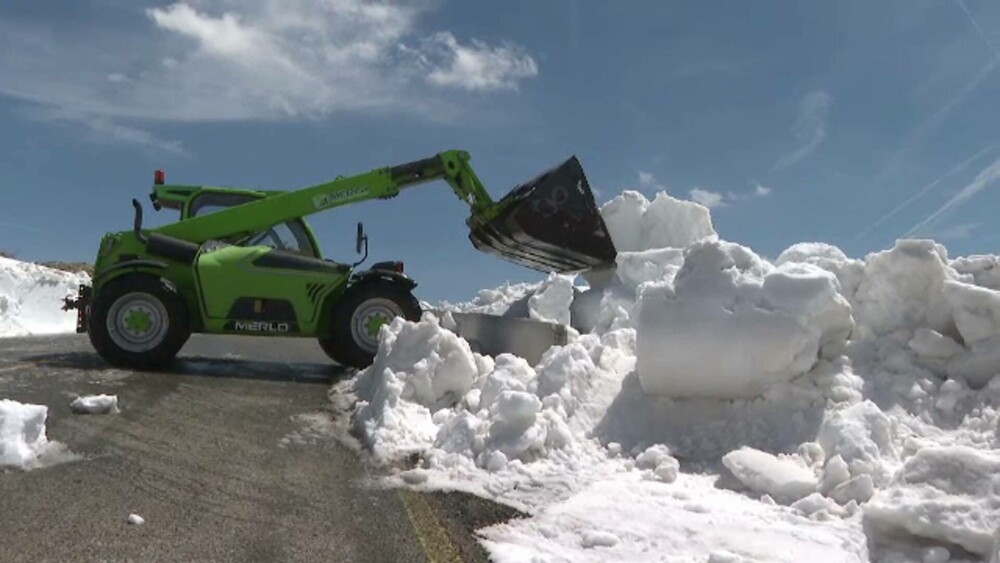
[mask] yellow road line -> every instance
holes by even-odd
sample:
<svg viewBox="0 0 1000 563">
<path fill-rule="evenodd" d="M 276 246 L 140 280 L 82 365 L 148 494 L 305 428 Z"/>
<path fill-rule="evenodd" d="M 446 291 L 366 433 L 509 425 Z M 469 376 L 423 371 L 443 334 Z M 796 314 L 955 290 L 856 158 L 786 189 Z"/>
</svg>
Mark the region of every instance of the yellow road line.
<svg viewBox="0 0 1000 563">
<path fill-rule="evenodd" d="M 398 493 L 420 542 L 429 561 L 436 563 L 461 563 L 462 561 L 457 549 L 452 542 L 447 532 L 442 526 L 435 515 L 433 510 L 421 494 L 409 490 L 397 489 Z"/>
<path fill-rule="evenodd" d="M 16 365 L 0 368 L 0 373 L 15 371 L 21 369 L 32 367 L 37 367 L 37 364 L 30 362 L 23 362 L 25 363 L 14 364 Z"/>
</svg>

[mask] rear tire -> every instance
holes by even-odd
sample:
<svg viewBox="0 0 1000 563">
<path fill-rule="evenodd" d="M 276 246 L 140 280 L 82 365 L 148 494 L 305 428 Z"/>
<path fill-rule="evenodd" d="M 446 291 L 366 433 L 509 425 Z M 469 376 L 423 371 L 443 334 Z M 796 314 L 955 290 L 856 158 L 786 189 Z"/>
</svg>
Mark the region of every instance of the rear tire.
<svg viewBox="0 0 1000 563">
<path fill-rule="evenodd" d="M 381 326 L 399 315 L 411 321 L 419 321 L 422 311 L 418 301 L 408 290 L 395 283 L 380 280 L 351 286 L 334 307 L 330 338 L 319 337 L 319 344 L 329 357 L 342 365 L 362 369 L 370 366 L 378 349 L 378 336 Z"/>
<path fill-rule="evenodd" d="M 185 303 L 178 293 L 161 279 L 146 275 L 131 275 L 111 281 L 95 296 L 89 317 L 88 332 L 93 347 L 106 361 L 118 367 L 146 370 L 161 368 L 170 363 L 190 336 L 190 327 Z"/>
</svg>

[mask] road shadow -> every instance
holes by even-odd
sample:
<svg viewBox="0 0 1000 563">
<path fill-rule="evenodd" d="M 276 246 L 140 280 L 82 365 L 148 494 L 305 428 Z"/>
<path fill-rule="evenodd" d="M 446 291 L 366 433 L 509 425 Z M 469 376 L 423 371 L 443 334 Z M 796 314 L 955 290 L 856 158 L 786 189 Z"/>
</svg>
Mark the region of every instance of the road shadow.
<svg viewBox="0 0 1000 563">
<path fill-rule="evenodd" d="M 236 379 L 328 385 L 352 377 L 355 371 L 336 364 L 307 363 L 252 360 L 237 358 L 219 358 L 196 356 L 180 356 L 162 369 L 144 371 L 135 373 L 144 373 L 226 379 Z M 42 354 L 24 357 L 23 361 L 30 362 L 41 368 L 92 371 L 102 371 L 116 369 L 94 352 L 73 352 Z"/>
</svg>

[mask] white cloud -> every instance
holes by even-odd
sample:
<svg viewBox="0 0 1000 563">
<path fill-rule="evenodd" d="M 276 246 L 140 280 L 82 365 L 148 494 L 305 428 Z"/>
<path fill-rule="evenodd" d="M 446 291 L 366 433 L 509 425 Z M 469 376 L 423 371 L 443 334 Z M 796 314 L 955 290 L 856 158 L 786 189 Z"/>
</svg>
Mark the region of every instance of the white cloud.
<svg viewBox="0 0 1000 563">
<path fill-rule="evenodd" d="M 693 188 L 689 193 L 691 200 L 702 205 L 709 208 L 719 207 L 725 205 L 725 199 L 722 194 L 699 188 Z"/>
<path fill-rule="evenodd" d="M 0 93 L 67 111 L 110 119 L 126 118 L 191 121 L 214 120 L 284 120 L 304 116 L 323 116 L 340 112 L 410 113 L 437 119 L 454 115 L 457 104 L 450 91 L 486 91 L 515 90 L 520 82 L 539 75 L 536 62 L 523 48 L 507 43 L 494 46 L 473 38 L 464 44 L 448 32 L 432 34 L 420 24 L 432 3 L 401 3 L 385 0 L 188 0 L 146 10 L 147 25 L 115 30 L 113 38 L 80 44 L 72 21 L 31 28 L 0 22 Z"/>
<path fill-rule="evenodd" d="M 797 118 L 793 128 L 794 135 L 799 144 L 795 149 L 781 156 L 776 162 L 773 169 L 778 170 L 786 168 L 800 161 L 810 155 L 822 145 L 827 136 L 827 124 L 833 99 L 829 94 L 822 90 L 813 90 L 804 96 L 799 105 Z"/>
<path fill-rule="evenodd" d="M 517 90 L 519 81 L 539 75 L 537 65 L 533 58 L 522 49 L 514 45 L 504 45 L 493 47 L 475 39 L 470 46 L 461 46 L 450 32 L 440 32 L 431 37 L 425 44 L 426 53 L 419 59 L 430 67 L 426 78 L 430 83 L 440 86 L 455 87 L 467 90 L 497 90 L 504 89 Z"/>
<path fill-rule="evenodd" d="M 772 188 L 756 183 L 754 190 L 753 195 L 757 197 L 764 197 L 769 196 L 772 192 Z"/>
</svg>

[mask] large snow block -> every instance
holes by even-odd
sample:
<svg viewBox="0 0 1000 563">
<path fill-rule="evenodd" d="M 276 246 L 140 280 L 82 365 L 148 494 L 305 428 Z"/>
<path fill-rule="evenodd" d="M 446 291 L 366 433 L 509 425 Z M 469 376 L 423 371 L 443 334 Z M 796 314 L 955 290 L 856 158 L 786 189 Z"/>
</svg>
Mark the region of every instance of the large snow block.
<svg viewBox="0 0 1000 563">
<path fill-rule="evenodd" d="M 0 467 L 9 467 L 26 468 L 48 445 L 46 434 L 46 422 L 48 407 L 41 405 L 25 404 L 3 398 L 0 402 Z"/>
<path fill-rule="evenodd" d="M 601 214 L 618 252 L 640 251 L 663 248 L 683 248 L 701 240 L 717 240 L 718 236 L 713 226 L 708 208 L 693 202 L 673 198 L 665 192 L 658 193 L 652 203 L 637 191 L 626 191 L 601 207 Z"/>
<path fill-rule="evenodd" d="M 701 397 L 725 399 L 756 396 L 773 383 L 787 381 L 810 370 L 817 362 L 824 347 L 840 352 L 853 325 L 849 306 L 838 290 L 839 284 L 832 273 L 808 264 L 793 264 L 775 268 L 744 247 L 726 242 L 701 242 L 690 247 L 672 288 L 669 284 L 649 285 L 643 290 L 638 307 L 637 345 L 637 370 L 644 393 L 675 397 Z"/>
<path fill-rule="evenodd" d="M 901 533 L 956 544 L 973 553 L 989 558 L 993 543 L 993 535 L 1000 525 L 1000 454 L 959 446 L 923 448 L 907 461 L 889 488 L 879 491 L 865 507 L 864 516 L 866 525 L 876 533 L 891 534 L 896 537 Z"/>
</svg>

